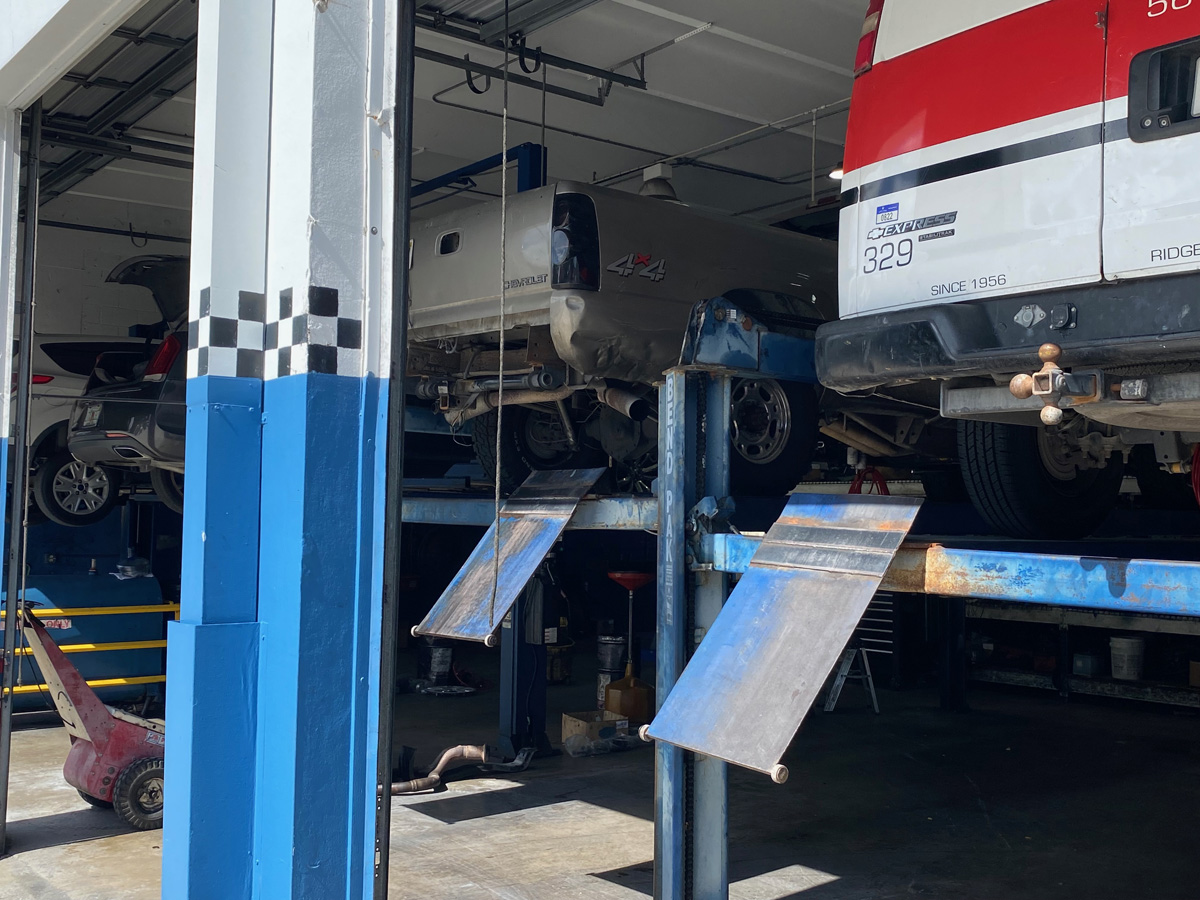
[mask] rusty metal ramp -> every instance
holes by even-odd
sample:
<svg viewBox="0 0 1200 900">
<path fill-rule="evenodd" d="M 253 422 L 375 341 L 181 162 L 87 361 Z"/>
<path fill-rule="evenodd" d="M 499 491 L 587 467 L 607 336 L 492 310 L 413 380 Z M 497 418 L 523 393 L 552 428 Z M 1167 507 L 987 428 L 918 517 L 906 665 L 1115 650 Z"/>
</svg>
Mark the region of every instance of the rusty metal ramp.
<svg viewBox="0 0 1200 900">
<path fill-rule="evenodd" d="M 807 494 L 793 496 L 762 542 L 741 579 L 647 730 L 652 738 L 764 773 L 782 782 L 788 774 L 779 762 L 865 611 L 893 557 L 911 527 L 921 503 L 921 498 Z"/>
<path fill-rule="evenodd" d="M 413 630 L 415 634 L 482 642 L 493 645 L 493 635 L 527 583 L 563 532 L 579 504 L 606 470 L 601 468 L 534 472 L 509 498 L 501 508 L 498 520 L 491 525 L 469 558 L 420 625 Z M 499 563 L 497 567 L 495 553 L 497 529 L 499 533 Z"/>
</svg>

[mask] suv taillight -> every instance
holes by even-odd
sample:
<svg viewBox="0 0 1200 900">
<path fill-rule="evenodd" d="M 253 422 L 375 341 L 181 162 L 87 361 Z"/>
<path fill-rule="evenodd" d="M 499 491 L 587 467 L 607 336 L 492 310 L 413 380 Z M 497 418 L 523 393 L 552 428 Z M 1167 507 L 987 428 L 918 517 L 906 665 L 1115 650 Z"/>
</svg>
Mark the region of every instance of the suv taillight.
<svg viewBox="0 0 1200 900">
<path fill-rule="evenodd" d="M 885 0 L 870 0 L 866 18 L 864 22 L 856 55 L 854 69 L 854 76 L 858 77 L 871 69 L 873 64 L 881 16 Z"/>
<path fill-rule="evenodd" d="M 31 385 L 42 385 L 50 383 L 54 380 L 54 376 L 44 375 L 38 375 L 36 374 L 31 376 Z M 12 373 L 12 390 L 15 392 L 18 382 L 18 377 L 16 373 Z"/>
<path fill-rule="evenodd" d="M 596 210 L 591 198 L 583 194 L 559 194 L 555 198 L 551 238 L 552 286 L 557 289 L 599 290 L 600 251 Z"/>
<path fill-rule="evenodd" d="M 167 336 L 162 342 L 153 356 L 148 363 L 143 375 L 143 381 L 163 381 L 175 362 L 181 349 L 181 344 L 174 334 Z"/>
</svg>

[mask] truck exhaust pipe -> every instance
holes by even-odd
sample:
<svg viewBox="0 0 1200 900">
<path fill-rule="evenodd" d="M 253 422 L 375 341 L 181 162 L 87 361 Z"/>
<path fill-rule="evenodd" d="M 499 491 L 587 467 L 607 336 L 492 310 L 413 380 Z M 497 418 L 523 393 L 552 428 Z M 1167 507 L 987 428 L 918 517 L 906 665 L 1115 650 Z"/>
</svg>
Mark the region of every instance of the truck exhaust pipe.
<svg viewBox="0 0 1200 900">
<path fill-rule="evenodd" d="M 648 401 L 627 390 L 610 386 L 605 382 L 600 382 L 595 388 L 596 396 L 601 402 L 635 422 L 642 422 L 650 416 L 652 409 Z"/>
</svg>

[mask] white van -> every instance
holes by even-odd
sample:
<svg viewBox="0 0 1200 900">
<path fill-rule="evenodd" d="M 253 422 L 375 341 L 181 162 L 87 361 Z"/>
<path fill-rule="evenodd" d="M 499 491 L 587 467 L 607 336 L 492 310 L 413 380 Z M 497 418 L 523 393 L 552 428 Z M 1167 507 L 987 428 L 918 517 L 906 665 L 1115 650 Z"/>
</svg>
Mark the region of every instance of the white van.
<svg viewBox="0 0 1200 900">
<path fill-rule="evenodd" d="M 1048 538 L 1081 536 L 1095 527 L 1115 501 L 1133 448 L 1153 449 L 1154 465 L 1178 475 L 1190 470 L 1200 427 L 1200 0 L 872 0 L 860 42 L 846 151 L 840 250 L 840 317 L 818 333 L 817 360 L 822 383 L 842 393 L 879 392 L 929 404 L 957 423 L 959 460 L 971 499 L 992 524 L 1008 534 Z"/>
</svg>

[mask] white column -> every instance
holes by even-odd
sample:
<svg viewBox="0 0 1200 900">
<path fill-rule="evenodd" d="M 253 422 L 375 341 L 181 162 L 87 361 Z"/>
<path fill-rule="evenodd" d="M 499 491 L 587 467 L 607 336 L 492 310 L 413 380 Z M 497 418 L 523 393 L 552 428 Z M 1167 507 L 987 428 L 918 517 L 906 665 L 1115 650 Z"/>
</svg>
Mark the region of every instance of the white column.
<svg viewBox="0 0 1200 900">
<path fill-rule="evenodd" d="M 374 865 L 386 419 L 391 264 L 395 7 L 384 0 L 276 0 L 268 222 L 259 599 L 260 643 L 255 897 L 370 898 Z"/>
<path fill-rule="evenodd" d="M 166 779 L 169 783 L 164 823 L 163 896 L 191 900 L 249 897 L 253 882 L 254 802 L 258 731 L 257 658 L 260 636 L 257 615 L 263 335 L 271 72 L 272 4 L 239 0 L 203 0 L 199 12 L 188 354 L 186 477 L 180 621 L 169 628 Z"/>
</svg>

